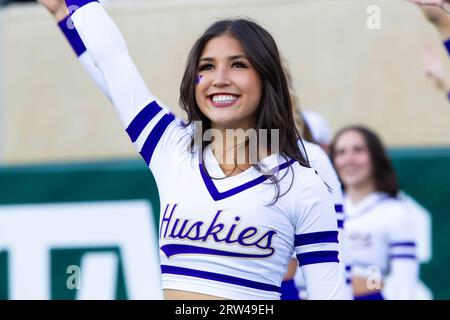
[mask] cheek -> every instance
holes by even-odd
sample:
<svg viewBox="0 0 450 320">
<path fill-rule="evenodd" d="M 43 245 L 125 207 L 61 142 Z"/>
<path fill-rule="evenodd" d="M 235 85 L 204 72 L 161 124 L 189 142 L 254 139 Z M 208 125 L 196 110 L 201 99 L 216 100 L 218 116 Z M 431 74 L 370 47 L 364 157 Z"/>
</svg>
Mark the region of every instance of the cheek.
<svg viewBox="0 0 450 320">
<path fill-rule="evenodd" d="M 255 101 L 256 99 L 259 104 L 260 99 L 261 101 L 262 91 L 262 85 L 261 81 L 258 76 L 257 78 L 256 75 L 253 80 L 252 78 L 251 84 L 252 82 L 252 87 L 255 94 Z"/>
<path fill-rule="evenodd" d="M 200 107 L 204 104 L 206 100 L 205 93 L 204 79 L 201 79 L 199 83 L 195 85 L 195 96 L 197 103 L 199 106 Z"/>
<path fill-rule="evenodd" d="M 371 163 L 369 155 L 366 153 L 362 154 L 361 154 L 359 158 L 359 164 L 367 171 L 371 170 Z"/>
<path fill-rule="evenodd" d="M 341 171 L 343 166 L 344 166 L 343 159 L 341 156 L 340 156 L 336 156 L 334 160 L 334 165 L 335 167 L 338 172 L 339 174 L 340 172 Z"/>
<path fill-rule="evenodd" d="M 358 164 L 361 169 L 361 173 L 362 177 L 366 178 L 370 178 L 372 175 L 372 167 L 370 158 L 368 154 L 363 154 L 358 157 Z"/>
<path fill-rule="evenodd" d="M 248 94 L 248 102 L 252 107 L 252 111 L 255 111 L 258 107 L 260 103 L 262 95 L 262 86 L 260 81 L 259 78 L 255 77 L 251 77 L 246 79 L 246 81 L 245 88 Z"/>
</svg>

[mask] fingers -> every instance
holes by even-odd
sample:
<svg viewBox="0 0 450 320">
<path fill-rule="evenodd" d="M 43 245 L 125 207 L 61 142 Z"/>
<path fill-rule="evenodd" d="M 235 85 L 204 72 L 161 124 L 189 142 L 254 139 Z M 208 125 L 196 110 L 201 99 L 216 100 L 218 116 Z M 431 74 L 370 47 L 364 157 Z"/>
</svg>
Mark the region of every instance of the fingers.
<svg viewBox="0 0 450 320">
<path fill-rule="evenodd" d="M 424 57 L 425 71 L 426 75 L 434 84 L 439 90 L 447 91 L 449 86 L 442 62 L 437 53 L 433 47 L 429 45 L 425 49 L 423 59 Z"/>
<path fill-rule="evenodd" d="M 434 6 L 438 7 L 442 9 L 448 13 L 450 13 L 450 0 L 413 0 L 411 1 L 419 5 L 426 6 Z"/>
</svg>

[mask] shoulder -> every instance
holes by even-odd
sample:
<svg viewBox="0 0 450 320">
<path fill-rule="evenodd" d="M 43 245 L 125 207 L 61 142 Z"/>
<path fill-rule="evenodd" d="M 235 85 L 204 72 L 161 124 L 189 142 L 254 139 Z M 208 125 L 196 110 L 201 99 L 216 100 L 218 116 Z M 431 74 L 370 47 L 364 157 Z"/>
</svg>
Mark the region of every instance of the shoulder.
<svg viewBox="0 0 450 320">
<path fill-rule="evenodd" d="M 324 157 L 326 158 L 327 157 L 325 153 L 321 148 L 321 147 L 315 144 L 305 140 L 302 140 L 303 145 L 308 157 L 309 161 L 311 162 L 315 161 Z M 301 143 L 299 139 L 298 143 L 301 148 Z"/>
<path fill-rule="evenodd" d="M 387 197 L 381 201 L 380 202 L 378 206 L 378 210 L 385 213 L 388 216 L 395 216 L 395 217 L 404 215 L 405 214 L 405 210 L 400 199 L 396 197 Z"/>
<path fill-rule="evenodd" d="M 406 228 L 410 226 L 411 222 L 411 217 L 408 213 L 400 199 L 395 197 L 390 197 L 380 202 L 378 208 L 379 214 L 383 214 L 383 219 L 390 227 L 395 228 Z"/>
<path fill-rule="evenodd" d="M 294 196 L 297 201 L 304 201 L 308 199 L 311 200 L 316 201 L 320 199 L 328 199 L 330 195 L 327 184 L 323 180 L 318 174 L 315 168 L 310 168 L 302 166 L 298 163 L 293 163 L 293 172 L 292 191 L 291 195 Z"/>
<path fill-rule="evenodd" d="M 312 168 L 303 167 L 297 163 L 294 167 L 294 177 L 291 190 L 286 200 L 292 203 L 291 211 L 292 217 L 298 227 L 301 226 L 303 231 L 308 230 L 312 232 L 319 230 L 335 230 L 337 227 L 337 221 L 334 209 L 334 202 L 332 196 L 328 190 L 328 187 Z"/>
</svg>

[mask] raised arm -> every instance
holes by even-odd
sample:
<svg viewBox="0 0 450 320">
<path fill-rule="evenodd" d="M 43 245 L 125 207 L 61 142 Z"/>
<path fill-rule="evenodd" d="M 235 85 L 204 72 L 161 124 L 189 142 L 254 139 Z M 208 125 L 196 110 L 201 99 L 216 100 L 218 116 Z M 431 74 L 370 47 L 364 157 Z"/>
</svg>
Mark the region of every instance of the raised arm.
<svg viewBox="0 0 450 320">
<path fill-rule="evenodd" d="M 104 80 L 106 90 L 116 110 L 123 125 L 136 148 L 152 171 L 158 183 L 170 165 L 170 161 L 178 159 L 182 152 L 186 151 L 184 142 L 188 142 L 189 136 L 188 132 L 180 125 L 180 121 L 175 121 L 175 117 L 162 105 L 148 89 L 130 56 L 125 42 L 118 28 L 99 3 L 94 0 L 66 0 L 68 11 L 76 9 L 71 16 L 74 25 L 94 64 L 98 69 Z"/>
<path fill-rule="evenodd" d="M 124 125 L 127 128 L 131 122 L 140 111 L 153 101 L 156 98 L 150 93 L 137 69 L 131 59 L 128 52 L 126 44 L 120 32 L 115 24 L 97 1 L 93 0 L 67 0 L 66 2 L 68 9 L 79 8 L 72 13 L 72 20 L 84 44 L 91 55 L 95 65 L 98 67 L 103 76 L 111 98 Z"/>
<path fill-rule="evenodd" d="M 80 63 L 94 81 L 102 91 L 106 97 L 109 97 L 104 79 L 99 69 L 94 64 L 91 56 L 87 50 L 70 18 L 68 9 L 64 0 L 38 0 L 41 5 L 45 7 L 57 22 L 58 26 L 73 50 Z"/>
</svg>

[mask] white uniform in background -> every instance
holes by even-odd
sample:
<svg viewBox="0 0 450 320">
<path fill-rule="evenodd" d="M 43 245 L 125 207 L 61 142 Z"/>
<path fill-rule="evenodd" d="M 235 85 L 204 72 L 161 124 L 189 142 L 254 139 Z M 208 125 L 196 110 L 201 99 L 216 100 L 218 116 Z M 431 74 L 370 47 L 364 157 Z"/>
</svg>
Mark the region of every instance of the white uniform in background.
<svg viewBox="0 0 450 320">
<path fill-rule="evenodd" d="M 416 254 L 419 262 L 424 264 L 429 263 L 432 257 L 432 234 L 431 213 L 422 206 L 410 196 L 403 192 L 399 192 L 399 198 L 406 212 L 410 214 L 411 216 L 414 227 L 414 233 L 416 237 Z M 419 277 L 416 286 L 414 299 L 419 300 L 433 300 L 433 293 Z M 383 295 L 388 299 L 391 297 L 395 296 L 395 291 L 391 284 L 389 275 L 386 279 L 385 287 L 383 289 Z"/>
<path fill-rule="evenodd" d="M 330 126 L 326 119 L 322 115 L 315 111 L 311 110 L 303 110 L 301 113 L 307 125 L 311 132 L 313 138 L 315 142 L 321 145 L 329 145 L 332 140 L 332 131 Z"/>
<path fill-rule="evenodd" d="M 418 262 L 416 257 L 415 232 L 412 216 L 405 211 L 401 201 L 381 192 L 376 192 L 368 196 L 355 206 L 349 198 L 345 197 L 344 205 L 346 213 L 346 248 L 352 262 L 352 275 L 368 278 L 373 289 L 380 288 L 381 281 L 385 281 L 388 274 L 390 278 L 390 294 L 388 299 L 413 299 L 418 276 Z"/>
<path fill-rule="evenodd" d="M 190 138 L 189 129 L 184 128 L 148 90 L 130 58 L 124 40 L 111 19 L 97 2 L 81 0 L 67 0 L 68 5 L 77 5 L 81 7 L 71 16 L 93 63 L 88 63 L 88 67 L 98 67 L 104 89 L 112 101 L 131 139 L 151 170 L 157 183 L 161 202 L 160 229 L 160 256 L 163 288 L 189 291 L 232 299 L 279 299 L 281 282 L 291 255 L 295 252 L 306 280 L 309 297 L 313 299 L 342 298 L 338 256 L 336 217 L 332 199 L 325 185 L 313 170 L 301 166 L 293 160 L 283 158 L 275 154 L 263 160 L 264 164 L 278 176 L 287 175 L 279 183 L 283 194 L 291 184 L 291 189 L 272 206 L 266 206 L 274 197 L 274 188 L 260 172 L 253 167 L 236 176 L 225 178 L 211 150 L 207 148 L 203 161 L 199 161 L 198 152 L 193 156 L 187 149 Z"/>
</svg>

